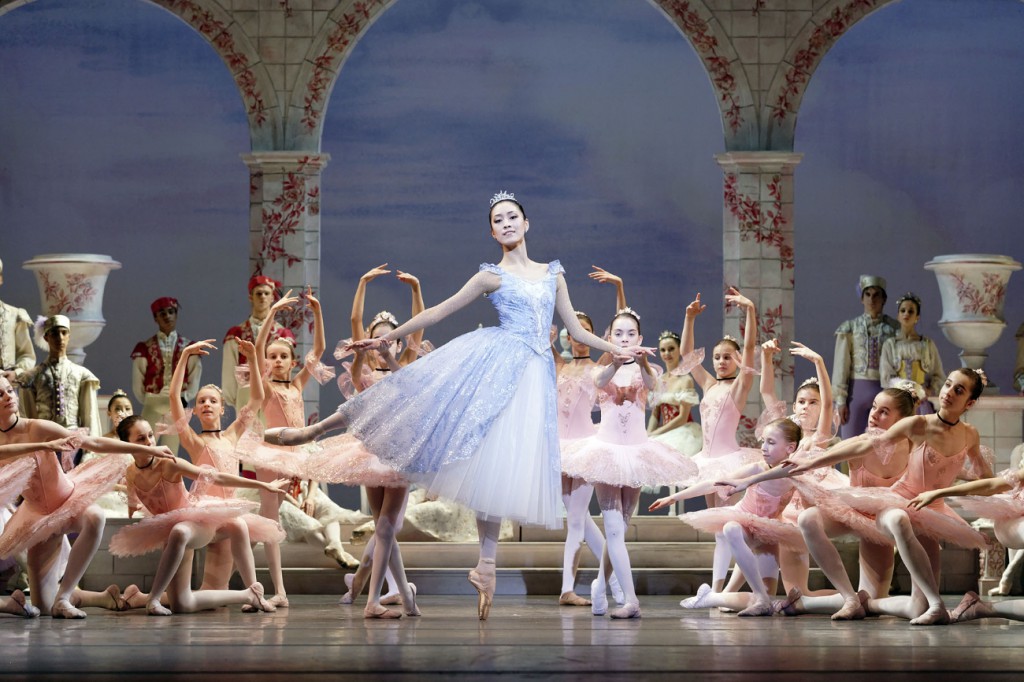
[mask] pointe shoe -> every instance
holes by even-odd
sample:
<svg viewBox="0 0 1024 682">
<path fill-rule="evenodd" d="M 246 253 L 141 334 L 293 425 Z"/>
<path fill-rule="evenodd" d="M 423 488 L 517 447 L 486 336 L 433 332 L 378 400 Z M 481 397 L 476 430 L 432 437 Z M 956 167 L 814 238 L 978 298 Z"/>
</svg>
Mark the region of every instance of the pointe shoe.
<svg viewBox="0 0 1024 682">
<path fill-rule="evenodd" d="M 710 585 L 706 584 L 702 584 L 699 588 L 695 596 L 685 599 L 680 602 L 680 607 L 688 609 L 694 609 L 707 608 L 707 604 L 709 597 L 712 593 L 712 589 Z"/>
<path fill-rule="evenodd" d="M 248 613 L 257 611 L 270 612 L 276 611 L 277 607 L 272 603 L 264 598 L 265 592 L 264 586 L 260 582 L 255 582 L 246 589 L 253 594 L 250 603 L 243 607 L 242 611 Z"/>
<path fill-rule="evenodd" d="M 37 618 L 40 614 L 40 610 L 34 606 L 27 602 L 24 592 L 19 589 L 15 589 L 10 596 L 11 601 L 16 608 L 10 611 L 13 615 L 20 615 L 27 618 Z"/>
<path fill-rule="evenodd" d="M 628 619 L 641 618 L 640 608 L 638 603 L 627 603 L 620 608 L 610 611 L 608 616 L 612 619 Z"/>
<path fill-rule="evenodd" d="M 608 582 L 608 587 L 612 594 L 614 600 L 619 606 L 624 605 L 626 600 L 625 595 L 617 578 L 613 573 Z"/>
<path fill-rule="evenodd" d="M 859 595 L 846 599 L 841 609 L 831 616 L 831 620 L 837 621 L 854 620 L 860 620 L 866 618 L 866 611 Z"/>
<path fill-rule="evenodd" d="M 558 601 L 559 605 L 568 606 L 587 606 L 591 605 L 591 601 L 579 596 L 573 591 L 569 591 L 561 594 Z"/>
<path fill-rule="evenodd" d="M 324 550 L 325 555 L 333 559 L 341 568 L 358 568 L 360 564 L 359 560 L 344 550 L 342 543 L 336 542 L 327 545 Z"/>
<path fill-rule="evenodd" d="M 738 612 L 738 617 L 758 617 L 771 616 L 775 613 L 773 605 L 770 601 L 768 602 L 756 602 L 744 609 Z"/>
<path fill-rule="evenodd" d="M 111 602 L 108 610 L 117 611 L 124 611 L 128 609 L 127 604 L 119 588 L 116 584 L 112 584 L 103 591 L 109 596 Z"/>
<path fill-rule="evenodd" d="M 402 619 L 402 613 L 398 611 L 390 610 L 378 604 L 375 606 L 368 605 L 364 610 L 364 619 Z"/>
<path fill-rule="evenodd" d="M 966 593 L 959 604 L 950 614 L 951 622 L 958 623 L 976 619 L 987 616 L 994 615 L 994 611 L 989 605 L 982 601 L 976 592 L 971 591 Z"/>
<path fill-rule="evenodd" d="M 270 604 L 277 608 L 288 608 L 290 604 L 288 598 L 286 594 L 275 594 L 272 598 L 268 600 Z"/>
<path fill-rule="evenodd" d="M 292 446 L 304 444 L 312 441 L 322 433 L 318 423 L 308 426 L 299 428 L 287 427 L 278 427 L 267 429 L 264 433 L 264 441 L 269 444 L 274 445 Z"/>
<path fill-rule="evenodd" d="M 163 606 L 158 600 L 147 602 L 146 607 L 147 614 L 153 616 L 173 616 L 172 611 Z"/>
<path fill-rule="evenodd" d="M 493 596 L 496 588 L 496 574 L 493 560 L 481 559 L 477 567 L 469 572 L 468 580 L 478 592 L 478 616 L 480 621 L 487 620 L 493 600 Z M 478 569 L 484 566 L 490 566 L 489 570 L 482 572 Z"/>
<path fill-rule="evenodd" d="M 772 602 L 773 614 L 780 613 L 786 616 L 798 616 L 802 611 L 797 605 L 803 595 L 799 588 L 793 587 L 788 591 L 786 599 Z"/>
<path fill-rule="evenodd" d="M 85 619 L 87 614 L 83 611 L 74 607 L 68 599 L 60 599 L 54 603 L 51 609 L 51 617 L 57 619 Z"/>
<path fill-rule="evenodd" d="M 591 606 L 592 614 L 596 616 L 602 616 L 607 613 L 608 605 L 607 593 L 599 588 L 599 583 L 596 578 L 591 585 Z"/>
</svg>

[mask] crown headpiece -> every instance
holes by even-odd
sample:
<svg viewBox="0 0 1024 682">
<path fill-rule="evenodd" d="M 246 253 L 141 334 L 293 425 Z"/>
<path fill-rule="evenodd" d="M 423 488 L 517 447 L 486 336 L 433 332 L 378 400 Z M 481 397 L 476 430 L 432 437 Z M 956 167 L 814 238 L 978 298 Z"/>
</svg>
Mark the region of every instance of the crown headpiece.
<svg viewBox="0 0 1024 682">
<path fill-rule="evenodd" d="M 817 377 L 810 377 L 802 382 L 797 388 L 798 392 L 799 390 L 809 386 L 813 386 L 817 388 L 819 384 Z"/>
<path fill-rule="evenodd" d="M 665 330 L 660 333 L 658 338 L 659 342 L 666 339 L 672 339 L 678 342 L 682 339 L 679 334 L 671 330 Z"/>
<path fill-rule="evenodd" d="M 110 400 L 121 397 L 128 398 L 128 394 L 124 390 L 119 388 L 112 393 L 110 397 Z"/>
<path fill-rule="evenodd" d="M 738 345 L 738 340 L 734 337 L 729 334 L 725 334 L 722 338 L 723 341 L 729 341 Z"/>
<path fill-rule="evenodd" d="M 912 292 L 907 292 L 900 297 L 897 301 L 897 308 L 905 301 L 910 301 L 914 302 L 920 311 L 921 305 L 921 299 L 917 295 Z"/>
<path fill-rule="evenodd" d="M 911 380 L 899 378 L 895 378 L 890 381 L 890 387 L 909 393 L 918 402 L 924 400 L 926 396 L 924 388 L 919 384 Z"/>
<path fill-rule="evenodd" d="M 372 331 L 378 324 L 387 323 L 391 325 L 392 327 L 397 328 L 399 324 L 395 316 L 388 311 L 382 310 L 375 315 L 371 321 L 368 329 Z"/>
<path fill-rule="evenodd" d="M 496 204 L 502 201 L 507 201 L 505 200 L 516 202 L 518 205 L 518 201 L 513 193 L 507 192 L 503 190 L 495 194 L 494 194 L 490 200 L 490 207 L 492 207 Z"/>
<path fill-rule="evenodd" d="M 641 318 L 639 314 L 630 307 L 626 306 L 616 311 L 616 317 L 623 315 L 628 315 L 632 317 L 639 322 Z"/>
</svg>

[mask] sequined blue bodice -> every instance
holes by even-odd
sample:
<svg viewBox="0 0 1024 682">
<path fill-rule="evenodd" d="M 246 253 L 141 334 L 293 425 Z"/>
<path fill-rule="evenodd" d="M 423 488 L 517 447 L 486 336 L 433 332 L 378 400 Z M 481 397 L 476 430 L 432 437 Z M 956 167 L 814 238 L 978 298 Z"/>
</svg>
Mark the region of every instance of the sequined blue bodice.
<svg viewBox="0 0 1024 682">
<path fill-rule="evenodd" d="M 501 286 L 488 296 L 499 315 L 499 326 L 538 354 L 550 353 L 550 326 L 552 321 L 557 287 L 557 275 L 565 271 L 557 260 L 548 264 L 548 275 L 539 280 L 527 280 L 508 272 L 494 264 L 482 264 L 479 270 L 497 273 L 501 278 Z"/>
</svg>

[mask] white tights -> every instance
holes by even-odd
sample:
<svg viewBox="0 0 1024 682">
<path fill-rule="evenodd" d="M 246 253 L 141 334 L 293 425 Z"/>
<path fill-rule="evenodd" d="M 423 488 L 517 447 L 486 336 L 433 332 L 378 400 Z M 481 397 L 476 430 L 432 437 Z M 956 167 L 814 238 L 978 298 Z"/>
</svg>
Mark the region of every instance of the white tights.
<svg viewBox="0 0 1024 682">
<path fill-rule="evenodd" d="M 563 501 L 567 514 L 567 532 L 564 550 L 561 594 L 574 591 L 578 562 L 584 540 L 595 557 L 600 558 L 604 548 L 604 538 L 589 512 L 590 500 L 593 494 L 593 486 L 578 480 L 568 479 L 563 475 Z"/>
<path fill-rule="evenodd" d="M 600 563 L 600 567 L 594 590 L 594 594 L 604 594 L 607 589 L 607 578 L 613 571 L 625 595 L 625 604 L 639 604 L 633 581 L 630 561 L 625 541 L 625 533 L 640 497 L 640 489 L 597 484 L 595 488 L 604 523 L 606 537 Z"/>
</svg>

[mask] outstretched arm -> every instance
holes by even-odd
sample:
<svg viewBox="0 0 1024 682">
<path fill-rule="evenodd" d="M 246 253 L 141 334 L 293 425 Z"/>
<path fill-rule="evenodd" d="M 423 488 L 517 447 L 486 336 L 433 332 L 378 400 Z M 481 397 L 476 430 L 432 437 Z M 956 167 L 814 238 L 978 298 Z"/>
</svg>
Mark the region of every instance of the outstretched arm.
<svg viewBox="0 0 1024 682">
<path fill-rule="evenodd" d="M 622 278 L 607 271 L 595 265 L 592 265 L 594 272 L 589 273 L 589 277 L 594 280 L 601 283 L 611 283 L 616 287 L 617 299 L 617 311 L 627 307 L 626 296 L 624 289 L 624 283 Z"/>
<path fill-rule="evenodd" d="M 762 368 L 759 387 L 763 402 L 767 407 L 780 401 L 775 392 L 774 356 L 780 352 L 780 348 L 778 339 L 771 339 L 761 344 Z"/>
<path fill-rule="evenodd" d="M 701 303 L 699 292 L 694 299 L 685 309 L 684 323 L 681 335 L 682 341 L 681 356 L 686 356 L 694 350 L 694 326 L 696 317 L 703 312 L 707 307 Z M 695 381 L 706 391 L 714 379 L 700 364 L 691 369 L 691 374 Z"/>
<path fill-rule="evenodd" d="M 753 368 L 757 346 L 758 328 L 755 305 L 751 300 L 744 296 L 735 287 L 731 287 L 725 297 L 726 302 L 738 306 L 745 311 L 744 336 L 740 372 L 731 389 L 731 396 L 738 410 L 742 412 L 753 383 L 753 375 L 742 368 Z"/>
<path fill-rule="evenodd" d="M 399 280 L 409 284 L 412 298 L 411 317 L 416 316 L 426 310 L 419 280 L 414 275 L 398 270 L 397 275 Z M 423 330 L 421 329 L 408 337 L 406 346 L 398 360 L 399 365 L 405 366 L 416 359 L 423 340 Z"/>
<path fill-rule="evenodd" d="M 239 410 L 234 421 L 227 428 L 227 435 L 236 441 L 250 424 L 243 413 L 247 412 L 251 415 L 256 415 L 262 407 L 265 395 L 264 381 L 253 378 L 250 382 L 250 394 L 248 403 L 243 409 Z M 255 346 L 250 342 L 238 338 L 239 350 L 247 359 L 252 367 L 256 357 Z M 269 326 L 269 321 L 263 326 Z"/>
<path fill-rule="evenodd" d="M 815 435 L 815 441 L 819 443 L 830 440 L 832 436 L 833 414 L 833 406 L 832 402 L 833 392 L 827 368 L 821 355 L 799 342 L 793 341 L 790 351 L 791 355 L 804 358 L 814 363 L 816 370 L 821 405 Z"/>
<path fill-rule="evenodd" d="M 0 461 L 11 460 L 40 451 L 53 451 L 58 452 L 71 450 L 75 448 L 75 442 L 77 439 L 72 436 L 62 438 L 56 438 L 43 442 L 14 443 L 10 444 L 0 445 Z"/>
<path fill-rule="evenodd" d="M 691 499 L 713 493 L 720 486 L 717 482 L 710 480 L 702 480 L 669 496 L 661 498 L 650 505 L 649 512 L 666 507 L 675 502 Z M 729 477 L 744 478 L 760 471 L 760 465 L 752 464 L 731 473 Z"/>
<path fill-rule="evenodd" d="M 492 292 L 500 287 L 500 275 L 487 271 L 481 271 L 476 274 L 455 294 L 440 304 L 430 307 L 398 327 L 375 339 L 366 339 L 352 344 L 353 349 L 379 349 L 382 344 L 390 343 L 433 325 L 482 296 Z"/>
<path fill-rule="evenodd" d="M 264 490 L 288 498 L 287 490 L 290 480 L 285 477 L 271 482 L 264 482 L 218 471 L 214 473 L 200 468 L 189 462 L 180 458 L 174 460 L 174 468 L 176 472 L 194 480 L 208 473 L 211 483 L 226 487 L 243 488 Z"/>
<path fill-rule="evenodd" d="M 642 352 L 647 352 L 637 347 L 627 349 L 616 346 L 585 330 L 576 315 L 570 299 L 564 277 L 559 273 L 558 278 L 555 307 L 569 334 L 576 340 L 598 350 L 628 359 L 636 357 Z"/>
<path fill-rule="evenodd" d="M 185 419 L 185 411 L 181 399 L 181 394 L 187 370 L 187 359 L 193 355 L 200 356 L 209 355 L 209 350 L 214 348 L 213 339 L 194 342 L 182 350 L 181 356 L 178 364 L 174 369 L 169 388 L 169 413 L 174 424 L 178 424 Z M 190 428 L 183 428 L 179 435 L 183 446 L 192 457 L 197 456 L 202 449 L 203 444 L 200 438 Z M 254 377 L 254 382 L 259 383 L 258 378 Z M 263 326 L 270 326 L 270 322 Z"/>
<path fill-rule="evenodd" d="M 788 460 L 782 463 L 786 465 L 793 464 L 797 465 L 790 472 L 793 476 L 813 469 L 832 465 L 866 456 L 874 451 L 876 447 L 894 447 L 904 440 L 910 440 L 915 431 L 922 425 L 922 417 L 916 416 L 911 416 L 902 419 L 883 433 L 876 437 L 859 436 L 851 439 L 845 440 L 829 449 L 817 457 L 799 462 Z"/>
<path fill-rule="evenodd" d="M 307 304 L 313 312 L 314 320 L 313 344 L 310 354 L 318 363 L 326 347 L 322 308 L 318 299 L 313 295 L 311 287 L 307 287 L 305 297 Z M 303 389 L 308 381 L 310 374 L 304 357 L 299 359 L 300 369 L 293 381 L 299 390 Z M 261 355 L 258 348 L 257 355 Z"/>
<path fill-rule="evenodd" d="M 383 264 L 365 273 L 360 279 L 353 300 L 352 310 L 350 318 L 352 335 L 352 342 L 362 340 L 365 336 L 365 327 L 363 323 L 363 319 L 366 285 L 375 278 L 386 274 L 390 274 L 391 271 L 386 269 L 387 263 Z"/>
<path fill-rule="evenodd" d="M 923 492 L 911 500 L 907 505 L 915 509 L 922 509 L 938 499 L 947 497 L 971 495 L 989 496 L 1010 490 L 1014 488 L 1003 477 L 990 477 L 960 484 L 945 488 Z"/>
</svg>

